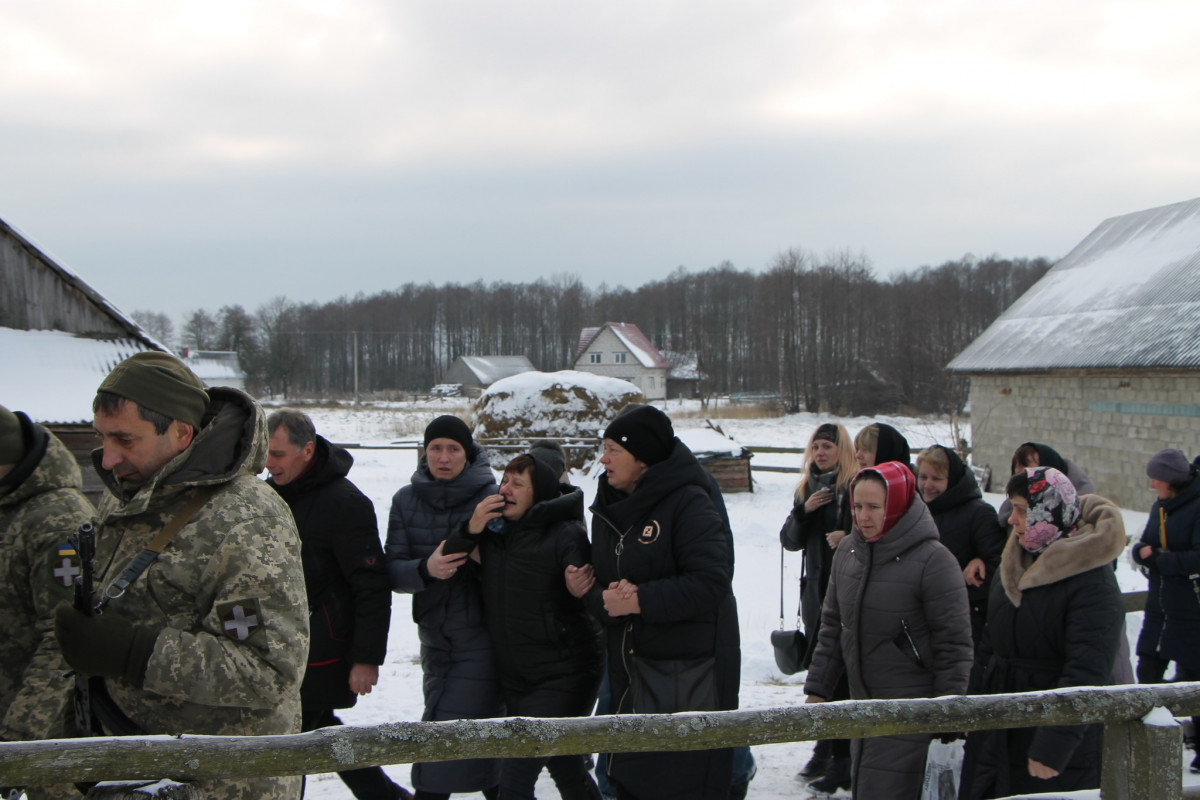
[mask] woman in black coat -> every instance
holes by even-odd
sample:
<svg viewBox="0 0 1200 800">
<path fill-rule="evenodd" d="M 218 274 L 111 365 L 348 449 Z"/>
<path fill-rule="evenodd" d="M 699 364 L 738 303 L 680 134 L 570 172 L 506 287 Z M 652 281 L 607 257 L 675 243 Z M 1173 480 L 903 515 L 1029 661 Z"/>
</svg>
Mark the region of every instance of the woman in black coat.
<svg viewBox="0 0 1200 800">
<path fill-rule="evenodd" d="M 709 477 L 688 448 L 674 436 L 670 420 L 656 407 L 639 405 L 622 411 L 605 430 L 601 463 L 605 467 L 593 506 L 592 543 L 594 577 L 584 591 L 572 586 L 606 630 L 608 670 L 615 714 L 736 709 L 740 679 L 740 638 L 731 583 L 732 561 L 728 536 L 709 497 Z M 622 800 L 726 800 L 731 789 L 732 750 L 716 750 L 610 754 L 607 775 Z"/>
<path fill-rule="evenodd" d="M 1060 470 L 1041 467 L 1015 474 L 1005 488 L 1013 509 L 1010 520 L 1013 530 L 1002 555 L 998 577 L 989 600 L 988 620 L 980 655 L 986 665 L 982 675 L 972 674 L 975 692 L 993 694 L 1109 684 L 1120 638 L 1124 635 L 1125 609 L 1111 563 L 1124 549 L 1126 541 L 1121 511 L 1110 501 L 1096 495 L 1077 496 L 1073 485 Z M 970 732 L 968 737 L 959 797 L 968 800 L 1044 792 L 1067 792 L 1099 788 L 1102 753 L 1101 724 Z"/>
<path fill-rule="evenodd" d="M 549 718 L 587 716 L 593 708 L 605 665 L 599 626 L 586 610 L 581 600 L 568 593 L 564 577 L 568 567 L 580 568 L 591 562 L 581 489 L 559 481 L 566 466 L 562 447 L 552 442 L 537 442 L 526 455 L 517 456 L 505 468 L 499 493 L 482 499 L 471 517 L 447 542 L 447 550 L 467 551 L 479 546 L 473 557 L 479 559 L 485 616 L 495 650 L 504 703 L 509 716 Z M 600 794 L 583 755 L 563 755 L 545 758 L 507 759 L 502 764 L 499 800 L 534 800 L 534 786 L 543 767 L 548 768 L 563 800 L 599 800 Z"/>
<path fill-rule="evenodd" d="M 834 550 L 851 530 L 849 483 L 858 470 L 854 445 L 845 428 L 840 423 L 824 423 L 815 429 L 806 446 L 804 470 L 795 493 L 793 508 L 780 533 L 782 547 L 789 551 L 804 550 L 804 572 L 801 582 L 801 615 L 805 630 L 807 647 L 800 664 L 801 670 L 809 668 L 817 645 L 823 605 L 832 570 Z M 810 760 L 800 770 L 798 777 L 811 782 L 810 787 L 822 794 L 850 788 L 851 751 L 849 739 L 818 740 Z M 829 700 L 849 699 L 849 684 L 843 678 Z"/>
<path fill-rule="evenodd" d="M 1138 546 L 1134 547 L 1133 558 L 1148 574 L 1149 594 L 1144 625 L 1138 641 L 1139 682 L 1161 682 L 1167 662 L 1176 661 L 1176 679 L 1191 681 L 1200 680 L 1200 604 L 1197 600 L 1197 583 L 1192 577 L 1200 572 L 1200 481 L 1196 480 L 1197 469 L 1179 449 L 1166 449 L 1151 458 L 1146 470 L 1152 488 L 1157 496 Z M 1199 753 L 1191 764 L 1191 772 L 1200 772 Z M 1150 612 L 1152 608 L 1158 611 L 1157 617 Z"/>
<path fill-rule="evenodd" d="M 482 449 L 476 445 L 466 424 L 452 415 L 437 417 L 425 430 L 425 451 L 409 484 L 401 488 L 392 499 L 385 552 L 393 591 L 413 594 L 412 613 L 420 637 L 425 705 L 423 721 L 436 721 L 496 717 L 502 713 L 492 645 L 485 626 L 477 571 L 464 553 L 446 554 L 443 540 L 471 515 L 481 499 L 496 492 L 495 478 Z M 500 776 L 498 759 L 472 759 L 413 764 L 412 779 L 418 800 L 446 799 L 452 793 L 483 791 L 493 797 Z"/>
<path fill-rule="evenodd" d="M 919 455 L 916 464 L 917 486 L 937 525 L 941 542 L 955 555 L 964 576 L 970 607 L 973 643 L 978 647 L 986 619 L 988 593 L 1004 547 L 1006 534 L 998 521 L 995 509 L 984 500 L 973 472 L 962 461 L 954 450 L 940 445 L 933 445 Z"/>
</svg>

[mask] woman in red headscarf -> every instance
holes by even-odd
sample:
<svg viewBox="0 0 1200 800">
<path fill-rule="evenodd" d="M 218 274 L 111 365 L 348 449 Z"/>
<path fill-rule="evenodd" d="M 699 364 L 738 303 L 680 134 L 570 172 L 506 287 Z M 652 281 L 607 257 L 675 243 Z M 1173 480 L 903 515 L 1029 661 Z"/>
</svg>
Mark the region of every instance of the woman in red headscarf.
<svg viewBox="0 0 1200 800">
<path fill-rule="evenodd" d="M 888 699 L 928 697 L 965 693 L 972 661 L 972 640 L 966 590 L 956 558 L 939 540 L 938 530 L 924 502 L 916 494 L 915 478 L 906 465 L 892 461 L 861 470 L 850 485 L 854 525 L 852 534 L 835 552 L 830 583 L 823 608 L 818 645 L 804 686 L 810 703 L 828 700 L 841 674 L 847 674 L 852 699 Z M 853 748 L 852 791 L 855 798 L 919 798 L 930 734 L 911 734 L 856 740 Z"/>
</svg>

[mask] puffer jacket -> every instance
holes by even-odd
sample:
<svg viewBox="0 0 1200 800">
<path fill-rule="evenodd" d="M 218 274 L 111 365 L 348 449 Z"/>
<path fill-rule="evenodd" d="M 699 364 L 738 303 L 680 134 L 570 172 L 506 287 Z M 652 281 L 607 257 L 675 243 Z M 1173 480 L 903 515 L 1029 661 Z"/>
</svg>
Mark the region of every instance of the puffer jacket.
<svg viewBox="0 0 1200 800">
<path fill-rule="evenodd" d="M 385 551 L 393 591 L 413 594 L 412 613 L 420 637 L 425 707 L 422 719 L 426 721 L 495 717 L 502 712 L 493 645 L 486 629 L 477 569 L 470 559 L 452 578 L 442 580 L 422 578 L 420 566 L 457 527 L 471 516 L 480 499 L 497 492 L 495 478 L 482 448 L 476 446 L 463 471 L 452 480 L 433 479 L 422 457 L 410 482 L 393 495 Z M 445 793 L 480 791 L 499 783 L 499 762 L 496 758 L 417 763 L 413 768 L 413 786 L 422 791 Z"/>
<path fill-rule="evenodd" d="M 0 740 L 58 739 L 75 733 L 62 728 L 70 706 L 73 682 L 66 676 L 69 668 L 63 660 L 54 636 L 54 611 L 59 603 L 73 599 L 73 577 L 79 573 L 79 562 L 68 542 L 82 524 L 95 520 L 95 510 L 81 492 L 81 469 L 63 443 L 21 412 L 16 412 L 25 443 L 25 456 L 0 482 L 0 607 L 7 609 L 0 622 Z"/>
<path fill-rule="evenodd" d="M 973 633 L 977 642 L 986 618 L 987 599 L 1005 543 L 1005 533 L 999 523 L 994 508 L 984 500 L 974 474 L 950 448 L 942 448 L 950 462 L 947 488 L 943 494 L 935 498 L 928 506 L 938 530 L 940 540 L 954 555 L 962 570 L 975 558 L 981 559 L 985 566 L 985 579 L 983 585 L 966 587 L 971 608 Z"/>
<path fill-rule="evenodd" d="M 583 491 L 561 483 L 560 496 L 534 504 L 519 521 L 507 522 L 501 534 L 487 529 L 473 537 L 463 524 L 450 542 L 465 541 L 464 550 L 478 543 L 485 613 L 510 714 L 542 716 L 584 715 L 591 711 L 603 671 L 603 648 L 599 627 L 581 602 L 567 591 L 564 578 L 566 567 L 591 564 L 590 547 L 583 518 Z M 536 714 L 529 705 L 514 709 L 510 698 L 524 698 L 534 692 L 546 700 L 538 705 Z"/>
<path fill-rule="evenodd" d="M 349 675 L 353 664 L 382 665 L 385 659 L 391 608 L 391 593 L 373 504 L 347 477 L 354 460 L 349 452 L 317 435 L 312 466 L 299 478 L 281 486 L 269 477 L 267 482 L 286 501 L 294 516 L 301 541 L 301 552 L 310 617 L 310 645 L 307 670 L 300 692 L 304 708 L 346 708 L 354 705 L 358 696 L 349 688 Z"/>
<path fill-rule="evenodd" d="M 994 583 L 989 603 L 989 620 L 979 658 L 987 665 L 973 690 L 991 694 L 1110 684 L 1113 664 L 1125 626 L 1125 607 L 1111 564 L 1126 545 L 1121 511 L 1111 501 L 1093 494 L 1080 497 L 1082 514 L 1074 535 L 1051 542 L 1039 556 L 1025 552 L 1014 535 L 1009 538 L 1002 556 L 999 581 Z M 968 738 L 959 797 L 968 800 L 1041 792 L 1067 792 L 1099 787 L 1102 752 L 1102 725 L 1055 726 L 972 732 Z M 1034 779 L 1027 771 L 1030 757 L 1060 772 L 1054 779 Z"/>
<path fill-rule="evenodd" d="M 806 693 L 829 699 L 843 671 L 847 674 L 852 699 L 883 699 L 930 697 L 965 693 L 973 655 L 965 584 L 953 555 L 939 542 L 937 530 L 923 501 L 915 496 L 908 510 L 878 541 L 867 543 L 857 528 L 835 551 L 832 576 L 822 616 L 819 641 L 805 685 Z M 919 797 L 929 736 L 878 737 L 856 745 L 860 756 L 854 760 L 854 797 Z"/>
<path fill-rule="evenodd" d="M 1192 670 L 1200 669 L 1200 583 L 1191 577 L 1200 573 L 1200 480 L 1194 478 L 1191 483 L 1175 497 L 1156 501 L 1152 507 L 1141 540 L 1133 549 L 1134 562 L 1148 568 L 1150 596 L 1147 603 L 1147 625 L 1151 622 L 1150 608 L 1155 607 L 1161 611 L 1160 630 L 1142 634 L 1148 641 L 1138 640 L 1138 652 L 1156 653 L 1161 659 L 1176 661 Z M 1150 563 L 1140 557 L 1141 545 L 1151 545 L 1157 551 Z"/>
<path fill-rule="evenodd" d="M 97 597 L 202 488 L 216 490 L 145 571 L 108 609 L 144 625 L 160 628 L 141 689 L 120 678 L 106 681 L 113 700 L 143 731 L 162 734 L 286 734 L 300 731 L 300 688 L 308 647 L 309 627 L 299 540 L 291 513 L 282 499 L 255 475 L 263 470 L 266 454 L 265 419 L 261 407 L 242 391 L 211 387 L 203 424 L 189 447 L 141 486 L 128 489 L 102 464 L 103 449 L 93 451 L 93 462 L 108 490 L 99 507 L 100 523 L 96 560 Z M 202 781 L 206 798 L 298 797 L 300 778 Z"/>
<path fill-rule="evenodd" d="M 592 552 L 597 583 L 584 600 L 606 631 L 609 676 L 615 713 L 632 712 L 631 680 L 641 658 L 655 663 L 710 662 L 700 680 L 714 688 L 717 709 L 736 709 L 740 672 L 740 638 L 731 583 L 732 565 L 728 534 L 709 497 L 709 478 L 686 445 L 676 438 L 668 458 L 648 468 L 632 493 L 618 492 L 602 476 L 592 511 Z M 692 752 L 612 754 L 609 761 L 609 777 L 636 798 L 726 799 L 732 771 L 731 749 Z M 603 608 L 602 591 L 612 582 L 625 579 L 637 586 L 641 614 L 611 618 Z"/>
</svg>

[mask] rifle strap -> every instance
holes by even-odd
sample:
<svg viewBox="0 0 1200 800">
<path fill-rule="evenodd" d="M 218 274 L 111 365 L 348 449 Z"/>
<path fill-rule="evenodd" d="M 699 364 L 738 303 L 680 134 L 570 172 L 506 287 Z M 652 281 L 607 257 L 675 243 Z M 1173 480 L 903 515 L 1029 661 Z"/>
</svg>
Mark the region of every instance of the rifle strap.
<svg viewBox="0 0 1200 800">
<path fill-rule="evenodd" d="M 101 611 L 110 601 L 123 595 L 128 587 L 154 562 L 169 543 L 188 521 L 197 512 L 215 495 L 220 487 L 214 486 L 207 486 L 199 489 L 184 507 L 123 570 L 119 577 L 105 588 L 103 597 L 97 607 L 97 612 Z"/>
</svg>

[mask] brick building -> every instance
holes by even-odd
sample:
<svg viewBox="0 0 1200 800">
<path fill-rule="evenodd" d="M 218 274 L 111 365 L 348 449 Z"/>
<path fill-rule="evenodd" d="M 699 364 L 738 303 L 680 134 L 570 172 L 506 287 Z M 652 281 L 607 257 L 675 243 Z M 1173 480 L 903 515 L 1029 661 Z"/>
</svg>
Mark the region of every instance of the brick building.
<svg viewBox="0 0 1200 800">
<path fill-rule="evenodd" d="M 1200 199 L 1114 217 L 1103 222 L 947 366 L 950 371 L 970 376 L 972 463 L 992 468 L 991 491 L 1002 491 L 1014 449 L 1025 441 L 1047 443 L 1088 471 L 1101 494 L 1128 508 L 1146 510 L 1153 500 L 1144 471 L 1147 460 L 1163 447 L 1179 447 L 1192 459 L 1200 448 Z"/>
</svg>

